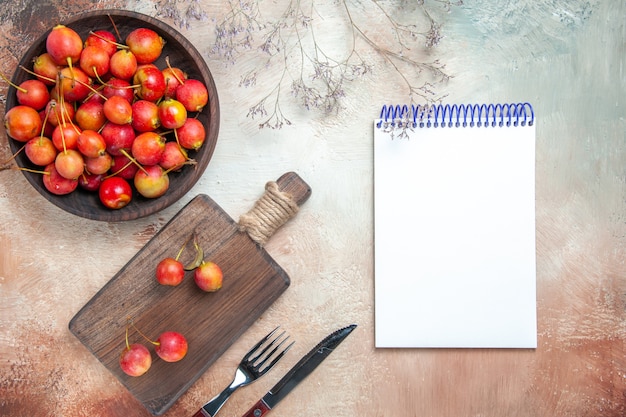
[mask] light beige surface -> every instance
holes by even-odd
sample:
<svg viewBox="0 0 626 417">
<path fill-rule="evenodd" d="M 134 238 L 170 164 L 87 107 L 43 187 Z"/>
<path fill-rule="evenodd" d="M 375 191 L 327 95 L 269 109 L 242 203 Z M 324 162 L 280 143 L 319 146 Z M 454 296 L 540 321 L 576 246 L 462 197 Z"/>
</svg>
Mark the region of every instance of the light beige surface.
<svg viewBox="0 0 626 417">
<path fill-rule="evenodd" d="M 363 51 L 373 72 L 347 85 L 340 113 L 327 115 L 285 104 L 293 125 L 277 130 L 256 128 L 258 121 L 246 118 L 247 109 L 266 94 L 262 88 L 239 88 L 243 68 L 262 66 L 262 57 L 254 51 L 244 54 L 234 67 L 208 55 L 215 40 L 214 25 L 228 10 L 221 2 L 203 0 L 198 3 L 210 16 L 205 21 L 189 20 L 189 28 L 180 29 L 208 60 L 220 93 L 222 116 L 218 147 L 204 177 L 183 200 L 158 215 L 121 224 L 89 221 L 58 210 L 33 190 L 19 171 L 0 173 L 0 416 L 144 416 L 148 414 L 66 329 L 70 319 L 183 205 L 199 192 L 208 194 L 235 218 L 247 211 L 262 192 L 265 182 L 294 169 L 312 186 L 313 194 L 298 215 L 271 239 L 265 248 L 292 277 L 292 286 L 171 409 L 167 416 L 188 416 L 229 383 L 241 355 L 265 332 L 279 323 L 297 341 L 289 355 L 264 379 L 234 394 L 220 415 L 241 415 L 324 335 L 341 326 L 357 322 L 358 328 L 325 363 L 272 412 L 275 417 L 305 414 L 312 416 L 458 417 L 621 416 L 626 413 L 625 339 L 626 335 L 625 223 L 625 47 L 624 4 L 610 1 L 471 2 L 446 14 L 434 0 L 429 3 L 445 37 L 429 59 L 440 59 L 453 79 L 439 88 L 449 102 L 531 101 L 537 113 L 537 287 L 539 347 L 535 350 L 378 350 L 373 347 L 373 288 L 372 123 L 383 103 L 405 101 L 407 92 L 401 79 L 374 51 Z M 9 1 L 0 13 L 0 70 L 10 75 L 28 42 L 66 15 L 92 7 L 122 7 L 156 15 L 155 1 L 98 1 L 96 6 L 85 0 L 46 3 Z M 322 32 L 331 50 L 344 51 L 349 40 L 340 24 Z M 340 16 L 335 1 L 316 1 L 321 16 Z M 262 1 L 264 16 L 270 19 L 285 9 L 278 3 Z M 10 156 L 3 130 L 0 140 L 0 161 Z M 375 33 L 384 38 L 388 27 L 375 28 L 376 16 L 369 17 Z"/>
</svg>

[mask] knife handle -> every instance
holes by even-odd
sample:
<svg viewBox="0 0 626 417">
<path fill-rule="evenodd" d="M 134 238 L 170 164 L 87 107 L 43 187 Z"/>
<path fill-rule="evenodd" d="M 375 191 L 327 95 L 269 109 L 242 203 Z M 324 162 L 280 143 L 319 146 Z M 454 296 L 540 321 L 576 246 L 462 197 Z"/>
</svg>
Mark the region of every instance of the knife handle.
<svg viewBox="0 0 626 417">
<path fill-rule="evenodd" d="M 191 417 L 210 417 L 209 415 L 204 412 L 203 413 L 203 409 L 201 409 Z"/>
<path fill-rule="evenodd" d="M 261 398 L 246 414 L 245 413 L 243 417 L 261 417 L 268 413 L 271 409 Z"/>
</svg>

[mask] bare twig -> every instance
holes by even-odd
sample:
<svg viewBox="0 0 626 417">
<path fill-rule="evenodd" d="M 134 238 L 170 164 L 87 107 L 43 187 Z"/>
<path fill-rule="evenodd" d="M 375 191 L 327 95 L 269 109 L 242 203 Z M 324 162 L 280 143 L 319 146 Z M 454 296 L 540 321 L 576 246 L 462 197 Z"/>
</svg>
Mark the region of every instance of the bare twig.
<svg viewBox="0 0 626 417">
<path fill-rule="evenodd" d="M 462 4 L 462 0 L 430 0 L 428 7 L 423 0 L 414 0 L 405 12 L 404 7 L 408 0 L 398 2 L 395 8 L 378 0 L 353 3 L 347 0 L 332 3 L 346 19 L 333 30 L 345 32 L 349 47 L 338 59 L 327 51 L 319 40 L 320 26 L 324 19 L 317 9 L 316 1 L 290 0 L 275 19 L 262 14 L 266 9 L 260 5 L 262 0 L 229 0 L 229 10 L 215 27 L 216 38 L 210 54 L 221 58 L 228 65 L 233 66 L 241 54 L 259 52 L 267 58 L 261 67 L 243 71 L 239 86 L 257 89 L 268 84 L 257 82 L 258 78 L 267 74 L 281 75 L 276 83 L 263 98 L 249 108 L 247 118 L 264 118 L 259 127 L 281 128 L 292 123 L 283 113 L 281 103 L 288 99 L 285 92 L 290 90 L 292 96 L 307 110 L 316 109 L 326 114 L 340 112 L 346 93 L 345 84 L 372 73 L 373 67 L 365 58 L 363 47 L 377 53 L 389 65 L 405 84 L 411 102 L 420 101 L 431 102 L 441 98 L 437 92 L 438 86 L 450 78 L 440 60 L 420 57 L 428 57 L 428 50 L 437 46 L 443 37 L 441 24 L 435 21 L 430 11 L 437 6 L 446 10 Z M 176 0 L 161 0 L 162 14 L 167 17 L 188 21 L 177 15 Z M 377 14 L 377 18 L 368 17 L 367 24 L 355 20 L 357 10 L 365 7 Z M 194 0 L 186 13 L 200 19 L 206 16 L 197 8 Z M 370 35 L 371 26 L 384 30 L 375 38 Z M 400 13 L 411 24 L 402 23 L 394 16 Z M 388 33 L 391 39 L 378 39 L 381 33 Z"/>
<path fill-rule="evenodd" d="M 202 21 L 206 20 L 208 16 L 206 12 L 203 11 L 199 3 L 199 0 L 190 0 L 182 2 L 179 0 L 160 0 L 155 7 L 157 11 L 157 16 L 167 18 L 175 22 L 180 27 L 188 29 L 191 27 L 191 20 Z M 183 3 L 186 7 L 181 11 L 178 7 L 177 3 Z"/>
</svg>

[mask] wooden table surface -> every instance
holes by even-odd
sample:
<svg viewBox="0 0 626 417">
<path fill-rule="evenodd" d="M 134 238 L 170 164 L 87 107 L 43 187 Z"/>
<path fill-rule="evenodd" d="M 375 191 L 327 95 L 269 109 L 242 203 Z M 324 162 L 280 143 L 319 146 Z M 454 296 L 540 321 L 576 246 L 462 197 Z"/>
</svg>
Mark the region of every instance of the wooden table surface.
<svg viewBox="0 0 626 417">
<path fill-rule="evenodd" d="M 407 101 L 407 86 L 392 66 L 360 38 L 355 46 L 369 66 L 366 74 L 344 82 L 338 111 L 305 110 L 286 84 L 281 110 L 292 123 L 279 129 L 257 128 L 262 119 L 247 117 L 248 109 L 269 93 L 282 73 L 280 62 L 265 66 L 266 55 L 258 49 L 259 31 L 252 47 L 232 59 L 214 52 L 217 25 L 229 16 L 229 3 L 210 0 L 183 2 L 148 0 L 72 0 L 47 2 L 7 0 L 0 11 L 0 72 L 10 76 L 29 43 L 53 25 L 80 11 L 95 8 L 123 8 L 156 16 L 180 30 L 204 55 L 216 80 L 221 106 L 221 126 L 216 153 L 200 181 L 180 202 L 153 216 L 123 223 L 94 222 L 61 211 L 36 192 L 19 171 L 0 171 L 0 416 L 146 416 L 150 415 L 68 330 L 69 320 L 166 222 L 197 194 L 208 194 L 235 219 L 249 210 L 267 181 L 296 170 L 314 191 L 297 216 L 274 235 L 265 248 L 291 276 L 291 286 L 167 412 L 167 416 L 189 416 L 228 384 L 242 355 L 258 338 L 279 324 L 297 343 L 271 374 L 234 394 L 220 415 L 241 415 L 320 339 L 337 328 L 355 322 L 358 329 L 306 380 L 271 412 L 276 417 L 304 414 L 311 416 L 458 417 L 614 417 L 626 415 L 626 136 L 626 3 L 603 0 L 493 2 L 477 0 L 445 9 L 446 1 L 426 0 L 426 7 L 436 25 L 428 35 L 437 45 L 425 53 L 422 39 L 406 55 L 421 62 L 440 62 L 450 80 L 431 86 L 447 103 L 532 101 L 537 117 L 536 202 L 538 348 L 533 350 L 381 349 L 374 348 L 372 123 L 382 104 Z M 299 7 L 312 20 L 299 23 L 301 32 L 316 24 L 319 45 L 339 57 L 351 50 L 346 11 L 361 25 L 365 16 L 373 40 L 394 39 L 382 12 L 370 16 L 376 3 L 320 0 Z M 236 11 L 243 5 L 259 5 L 258 22 L 276 21 L 288 6 L 261 0 L 257 2 L 231 2 Z M 399 5 L 378 3 L 396 17 L 425 16 L 420 7 L 399 1 Z M 0 161 L 11 157 L 4 128 L 0 127 Z M 256 84 L 245 88 L 244 75 L 256 70 Z M 8 86 L 1 84 L 2 110 Z"/>
</svg>

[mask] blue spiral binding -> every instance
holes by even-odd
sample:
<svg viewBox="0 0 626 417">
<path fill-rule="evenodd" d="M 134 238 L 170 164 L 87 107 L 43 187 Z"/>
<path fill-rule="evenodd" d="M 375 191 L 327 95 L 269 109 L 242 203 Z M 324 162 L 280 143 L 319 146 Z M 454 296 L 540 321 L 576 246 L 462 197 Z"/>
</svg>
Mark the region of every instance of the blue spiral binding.
<svg viewBox="0 0 626 417">
<path fill-rule="evenodd" d="M 532 126 L 534 122 L 534 111 L 532 105 L 526 101 L 517 103 L 491 104 L 464 104 L 410 105 L 383 105 L 380 115 L 380 120 L 376 127 L 381 128 L 383 122 L 386 126 L 397 127 L 403 126 L 424 128 L 439 127 L 476 127 Z"/>
</svg>

